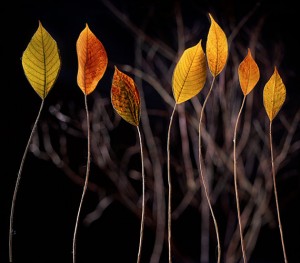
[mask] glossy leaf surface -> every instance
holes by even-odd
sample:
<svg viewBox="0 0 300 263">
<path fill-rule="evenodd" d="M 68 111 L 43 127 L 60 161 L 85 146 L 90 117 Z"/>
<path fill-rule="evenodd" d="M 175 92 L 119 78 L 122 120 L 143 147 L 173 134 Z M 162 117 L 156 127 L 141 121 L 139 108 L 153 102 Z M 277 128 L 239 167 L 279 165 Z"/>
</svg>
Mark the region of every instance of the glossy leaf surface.
<svg viewBox="0 0 300 263">
<path fill-rule="evenodd" d="M 139 92 L 137 88 L 133 79 L 126 74 L 122 72 L 115 66 L 115 70 L 114 72 L 111 90 L 111 101 L 114 108 L 119 115 L 125 120 L 129 123 L 135 126 L 139 125 L 141 107 L 140 104 L 140 97 Z"/>
<path fill-rule="evenodd" d="M 39 21 L 39 26 L 32 38 L 27 47 L 23 53 L 22 58 L 22 64 L 25 75 L 31 85 L 38 95 L 44 100 L 53 86 L 59 74 L 61 66 L 61 61 L 58 47 L 56 42 Z"/>
<path fill-rule="evenodd" d="M 203 88 L 206 81 L 207 68 L 206 65 L 205 55 L 201 45 L 201 40 L 198 44 L 185 50 L 179 60 L 174 70 L 172 81 L 173 94 L 175 99 L 176 103 L 182 103 L 190 99 L 199 93 Z"/>
<path fill-rule="evenodd" d="M 250 49 L 249 48 L 246 56 L 239 66 L 238 71 L 239 80 L 242 91 L 244 95 L 248 95 L 253 89 L 257 83 L 260 77 L 260 73 L 259 68 L 252 56 Z"/>
<path fill-rule="evenodd" d="M 76 46 L 78 62 L 78 68 L 77 81 L 78 85 L 83 92 L 83 93 L 87 95 L 94 91 L 98 83 L 103 76 L 106 70 L 108 62 L 108 59 L 106 51 L 103 45 L 99 39 L 95 36 L 93 32 L 89 28 L 87 23 L 85 29 L 81 32 L 77 41 Z"/>
<path fill-rule="evenodd" d="M 227 38 L 223 30 L 222 29 L 214 19 L 210 13 L 209 15 L 211 22 L 211 24 L 208 33 L 206 47 L 206 53 L 208 64 L 211 74 L 215 77 L 220 74 L 220 73 L 223 69 L 227 61 L 228 55 L 228 47 Z"/>
<path fill-rule="evenodd" d="M 266 84 L 263 91 L 263 101 L 266 112 L 271 122 L 274 118 L 275 118 L 282 106 L 286 98 L 286 89 L 281 77 L 280 76 L 278 72 L 276 66 L 272 75 Z"/>
</svg>

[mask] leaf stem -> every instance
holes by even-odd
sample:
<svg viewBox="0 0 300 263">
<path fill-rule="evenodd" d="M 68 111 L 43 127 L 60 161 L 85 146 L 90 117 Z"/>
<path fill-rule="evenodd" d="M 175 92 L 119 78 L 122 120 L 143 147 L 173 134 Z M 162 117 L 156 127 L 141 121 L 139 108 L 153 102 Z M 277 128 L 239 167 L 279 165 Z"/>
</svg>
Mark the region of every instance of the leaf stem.
<svg viewBox="0 0 300 263">
<path fill-rule="evenodd" d="M 87 162 L 86 175 L 83 190 L 79 206 L 78 211 L 76 218 L 75 229 L 74 228 L 73 241 L 72 249 L 73 259 L 73 263 L 77 262 L 76 261 L 76 245 L 77 233 L 79 221 L 80 214 L 84 197 L 87 189 L 89 177 L 90 165 L 90 139 L 90 128 L 89 115 L 87 103 L 87 95 L 85 94 L 84 96 L 85 100 L 85 104 L 87 123 L 87 141 L 88 139 L 87 146 Z"/>
<path fill-rule="evenodd" d="M 19 169 L 14 190 L 12 201 L 10 216 L 9 238 L 9 262 L 13 262 L 13 261 L 12 240 L 14 231 L 13 229 L 14 215 L 16 200 L 21 178 L 21 176 L 25 160 L 28 153 L 32 138 L 37 126 L 38 121 L 39 121 L 42 110 L 44 103 L 44 99 L 43 99 L 36 119 L 34 124 L 29 138 L 23 155 Z"/>
<path fill-rule="evenodd" d="M 200 180 L 203 185 L 205 193 L 205 194 L 209 207 L 213 220 L 216 233 L 217 240 L 218 246 L 218 261 L 216 262 L 220 263 L 221 251 L 219 234 L 217 222 L 213 211 L 211 203 L 209 198 L 208 187 L 206 186 L 205 179 L 203 173 L 202 164 L 202 158 L 201 147 L 202 149 L 201 142 L 201 127 L 203 116 L 204 110 L 208 99 L 210 95 L 214 84 L 215 78 L 215 76 L 212 81 L 211 86 L 207 95 L 205 99 L 201 110 L 199 124 L 199 135 L 198 139 L 199 151 L 199 162 Z"/>
<path fill-rule="evenodd" d="M 172 188 L 171 184 L 170 165 L 170 134 L 173 118 L 176 108 L 177 104 L 175 104 L 174 108 L 170 117 L 170 121 L 168 130 L 167 141 L 167 166 L 168 184 L 168 189 L 169 187 L 168 196 L 168 245 L 169 259 L 169 263 L 172 263 L 171 243 L 171 210 L 172 212 L 171 205 Z"/>
<path fill-rule="evenodd" d="M 140 233 L 139 248 L 138 252 L 137 263 L 140 263 L 141 259 L 142 243 L 143 239 L 144 227 L 145 201 L 145 183 L 144 166 L 143 153 L 142 140 L 140 130 L 138 125 L 137 128 L 137 129 L 139 137 L 140 147 L 141 157 L 142 175 L 142 211 L 141 218 Z"/>
<path fill-rule="evenodd" d="M 275 169 L 273 152 L 272 135 L 272 121 L 270 121 L 269 130 L 270 149 L 271 156 L 272 172 L 273 181 L 274 193 L 276 205 L 278 221 L 279 228 L 281 240 L 282 247 L 284 258 L 284 262 L 286 263 L 288 262 L 286 253 L 284 241 L 283 234 L 282 226 L 280 216 L 280 212 L 278 199 L 276 182 Z"/>
<path fill-rule="evenodd" d="M 237 212 L 239 227 L 240 237 L 242 253 L 244 262 L 247 262 L 247 258 L 246 255 L 244 242 L 243 235 L 243 230 L 240 213 L 239 196 L 238 192 L 237 177 L 237 167 L 236 148 L 236 137 L 238 124 L 242 110 L 243 109 L 246 97 L 246 95 L 245 94 L 240 108 L 235 125 L 234 131 L 233 146 L 234 175 L 234 180 L 235 194 L 236 200 Z"/>
</svg>

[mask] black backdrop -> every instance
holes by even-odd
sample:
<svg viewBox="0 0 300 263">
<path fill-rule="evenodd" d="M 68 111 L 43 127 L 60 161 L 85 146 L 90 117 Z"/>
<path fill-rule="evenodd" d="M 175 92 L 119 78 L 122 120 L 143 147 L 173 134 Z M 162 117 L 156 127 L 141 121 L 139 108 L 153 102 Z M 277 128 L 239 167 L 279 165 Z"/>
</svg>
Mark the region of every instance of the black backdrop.
<svg viewBox="0 0 300 263">
<path fill-rule="evenodd" d="M 112 63 L 132 63 L 134 54 L 133 38 L 101 2 L 102 1 L 29 1 L 18 3 L 10 2 L 2 10 L 2 22 L 1 53 L 3 57 L 1 71 L 2 86 L 1 114 L 2 118 L 1 133 L 2 166 L 1 177 L 1 199 L 0 262 L 8 262 L 8 233 L 10 205 L 16 178 L 23 152 L 40 104 L 40 99 L 29 85 L 24 75 L 21 64 L 21 56 L 37 27 L 38 19 L 58 43 L 62 58 L 62 69 L 58 80 L 46 100 L 47 105 L 55 104 L 58 99 L 71 100 L 83 106 L 83 96 L 76 83 L 77 63 L 75 44 L 79 34 L 88 22 L 91 29 L 101 40 L 106 48 Z M 17 229 L 14 245 L 16 262 L 71 262 L 71 248 L 74 223 L 82 188 L 74 184 L 60 171 L 48 162 L 36 159 L 30 152 L 25 163 L 16 208 L 15 223 Z M 115 203 L 104 213 L 99 222 L 87 229 L 81 228 L 79 236 L 78 255 L 80 262 L 134 262 L 136 259 L 139 219 L 125 209 L 122 205 Z M 286 79 L 288 105 L 285 111 L 295 112 L 299 105 L 299 53 L 297 44 L 299 19 L 295 1 L 266 2 L 262 1 L 256 16 L 267 15 L 265 38 L 267 44 L 271 46 L 273 41 L 283 41 L 285 48 L 284 61 L 280 68 L 284 72 L 292 68 L 295 74 Z M 234 19 L 238 21 L 254 7 L 255 1 L 190 1 L 182 1 L 187 23 L 197 19 L 197 11 L 202 10 L 202 14 L 212 11 L 224 21 Z M 288 185 L 281 186 L 281 192 L 295 191 L 294 197 L 284 209 L 284 225 L 290 262 L 299 262 L 299 215 L 295 212 L 299 209 L 300 175 Z M 156 15 L 153 25 L 153 31 L 168 23 L 172 15 L 171 11 L 174 1 L 138 1 L 111 1 L 128 13 L 137 23 L 143 19 L 143 12 L 149 7 L 153 8 Z M 278 232 L 265 229 L 262 233 L 250 262 L 282 262 L 281 248 L 279 241 L 274 245 L 273 240 L 279 240 Z M 87 193 L 82 214 L 97 205 L 93 194 Z M 111 68 L 109 72 L 100 83 L 103 94 L 109 94 Z M 182 246 L 188 251 L 193 249 L 182 240 Z M 167 256 L 165 251 L 160 262 L 167 262 Z M 299 164 L 296 160 L 293 164 L 299 172 Z M 151 252 L 145 251 L 145 263 Z M 153 233 L 146 229 L 146 233 L 150 238 Z M 180 225 L 189 228 L 188 223 Z"/>
</svg>

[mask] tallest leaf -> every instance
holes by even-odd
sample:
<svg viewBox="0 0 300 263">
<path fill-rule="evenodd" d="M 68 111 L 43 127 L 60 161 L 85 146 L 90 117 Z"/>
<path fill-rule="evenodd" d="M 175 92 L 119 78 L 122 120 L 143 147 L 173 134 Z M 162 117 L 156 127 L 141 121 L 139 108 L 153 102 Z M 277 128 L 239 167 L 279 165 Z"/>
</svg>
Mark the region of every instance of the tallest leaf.
<svg viewBox="0 0 300 263">
<path fill-rule="evenodd" d="M 211 22 L 207 38 L 206 49 L 206 54 L 209 68 L 213 77 L 215 77 L 220 74 L 220 73 L 223 69 L 226 63 L 228 56 L 228 47 L 227 38 L 224 32 L 220 26 L 218 25 L 210 13 L 209 15 Z"/>
<path fill-rule="evenodd" d="M 46 99 L 45 98 L 53 86 L 58 76 L 61 66 L 61 61 L 58 47 L 56 41 L 52 37 L 45 29 L 39 20 L 39 26 L 37 30 L 33 36 L 27 47 L 23 53 L 22 60 L 22 64 L 24 71 L 25 75 L 33 88 L 42 99 Z"/>
</svg>

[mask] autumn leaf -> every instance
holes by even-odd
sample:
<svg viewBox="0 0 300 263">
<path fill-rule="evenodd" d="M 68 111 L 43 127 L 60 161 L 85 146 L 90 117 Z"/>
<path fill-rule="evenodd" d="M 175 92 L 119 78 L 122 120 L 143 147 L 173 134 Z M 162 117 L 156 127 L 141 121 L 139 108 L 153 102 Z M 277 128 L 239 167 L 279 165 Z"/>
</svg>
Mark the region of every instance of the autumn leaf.
<svg viewBox="0 0 300 263">
<path fill-rule="evenodd" d="M 133 79 L 124 73 L 117 69 L 116 65 L 114 73 L 111 90 L 111 98 L 112 104 L 114 108 L 121 117 L 129 123 L 135 126 L 139 125 L 141 107 L 140 104 L 140 99 L 139 92 L 135 84 Z"/>
<path fill-rule="evenodd" d="M 245 96 L 249 94 L 253 89 L 257 83 L 260 77 L 260 73 L 259 68 L 257 64 L 252 57 L 250 49 L 249 48 L 247 54 L 244 59 L 240 64 L 238 69 L 238 73 L 240 84 L 242 91 Z"/>
<path fill-rule="evenodd" d="M 236 201 L 239 229 L 243 229 L 240 209 L 238 189 L 238 184 L 237 177 L 238 179 L 237 168 L 237 156 L 236 152 L 237 130 L 240 117 L 246 100 L 246 96 L 251 92 L 257 83 L 260 77 L 259 69 L 251 54 L 249 47 L 248 51 L 246 56 L 240 64 L 238 68 L 238 73 L 240 84 L 244 97 L 239 111 L 237 117 L 234 130 L 233 143 L 233 152 L 234 174 L 234 182 Z M 247 257 L 246 255 L 244 239 L 242 231 L 240 231 L 240 238 L 243 260 L 244 258 L 244 262 L 247 262 Z"/>
<path fill-rule="evenodd" d="M 209 68 L 213 77 L 216 77 L 223 69 L 226 63 L 228 56 L 228 47 L 227 38 L 224 32 L 220 26 L 218 25 L 210 13 L 209 16 L 211 20 L 211 24 L 208 33 L 206 47 L 206 54 Z"/>
<path fill-rule="evenodd" d="M 83 93 L 87 95 L 94 91 L 98 83 L 103 76 L 106 70 L 108 62 L 108 59 L 106 51 L 103 45 L 100 41 L 89 28 L 87 23 L 85 29 L 81 32 L 77 41 L 76 46 L 78 61 L 78 68 L 77 81 L 78 85 L 83 92 Z"/>
<path fill-rule="evenodd" d="M 173 94 L 176 102 L 178 104 L 186 101 L 198 94 L 202 89 L 206 81 L 206 76 L 207 70 L 206 66 L 205 55 L 201 45 L 201 39 L 198 44 L 185 50 L 179 60 L 174 70 L 172 81 Z"/>
<path fill-rule="evenodd" d="M 61 66 L 61 61 L 58 47 L 56 41 L 52 37 L 46 30 L 39 20 L 39 25 L 37 30 L 33 36 L 27 47 L 23 53 L 22 58 L 22 64 L 25 75 L 31 85 L 38 95 L 44 100 L 53 86 L 58 76 Z"/>
<path fill-rule="evenodd" d="M 275 118 L 282 106 L 285 100 L 286 96 L 286 89 L 284 84 L 278 72 L 276 67 L 275 66 L 274 72 L 267 83 L 266 84 L 263 91 L 263 101 L 266 112 L 271 122 Z"/>
</svg>

